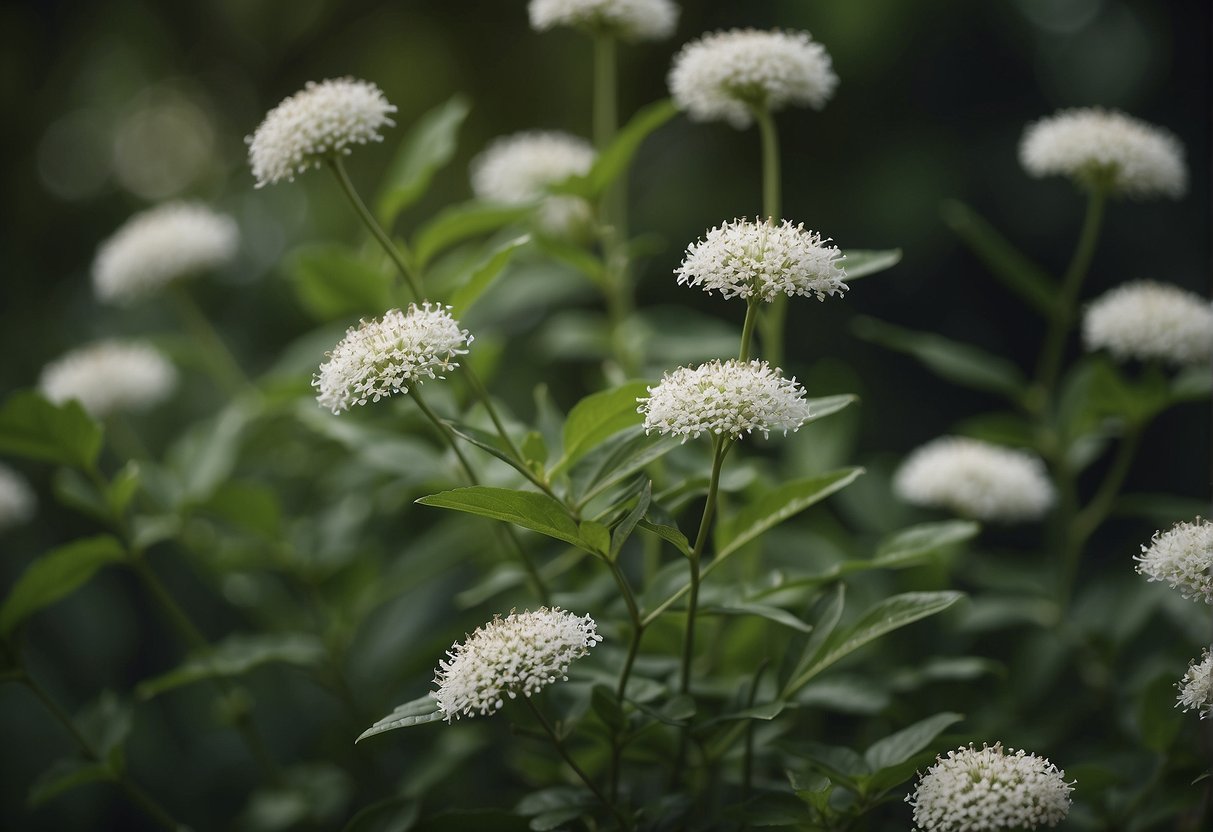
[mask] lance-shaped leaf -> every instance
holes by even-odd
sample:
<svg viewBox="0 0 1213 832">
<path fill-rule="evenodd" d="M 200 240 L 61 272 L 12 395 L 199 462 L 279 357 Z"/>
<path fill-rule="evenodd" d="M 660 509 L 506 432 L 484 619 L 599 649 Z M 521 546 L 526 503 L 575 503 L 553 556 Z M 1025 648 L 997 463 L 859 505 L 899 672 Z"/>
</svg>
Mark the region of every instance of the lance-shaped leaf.
<svg viewBox="0 0 1213 832">
<path fill-rule="evenodd" d="M 470 110 L 470 104 L 463 96 L 457 95 L 418 118 L 405 138 L 386 175 L 376 207 L 380 221 L 390 228 L 400 211 L 412 204 L 424 194 L 435 172 L 450 162 L 455 153 L 459 130 Z"/>
<path fill-rule="evenodd" d="M 546 494 L 485 486 L 470 486 L 441 492 L 415 500 L 419 504 L 451 509 L 512 523 L 565 542 L 593 553 L 602 553 L 597 545 L 601 540 L 587 541 L 578 525 L 559 502 Z M 601 533 L 606 535 L 609 548 L 609 536 L 603 528 Z M 598 537 L 598 528 L 592 532 Z"/>
<path fill-rule="evenodd" d="M 618 133 L 612 141 L 598 156 L 589 172 L 583 176 L 575 176 L 553 187 L 554 192 L 575 194 L 588 198 L 593 198 L 600 194 L 625 172 L 639 147 L 648 135 L 672 118 L 679 111 L 671 99 L 663 99 L 641 109 Z"/>
<path fill-rule="evenodd" d="M 357 252 L 344 245 L 323 243 L 306 245 L 291 251 L 285 262 L 285 270 L 292 280 L 299 302 L 319 321 L 329 321 L 371 314 L 380 314 L 392 304 L 392 278 L 373 262 L 369 262 Z"/>
<path fill-rule="evenodd" d="M 429 694 L 403 704 L 394 709 L 390 714 L 374 723 L 374 725 L 359 735 L 355 742 L 359 742 L 364 739 L 385 732 L 444 719 L 444 715 L 440 710 L 435 699 Z"/>
<path fill-rule="evenodd" d="M 532 237 L 528 234 L 524 234 L 510 240 L 493 249 L 472 271 L 466 282 L 460 285 L 452 294 L 450 303 L 454 317 L 462 318 L 467 311 L 483 294 L 501 274 L 518 251 L 530 244 Z"/>
<path fill-rule="evenodd" d="M 901 249 L 869 250 L 850 249 L 843 252 L 843 258 L 839 264 L 846 271 L 845 282 L 850 282 L 888 269 L 900 262 L 902 255 Z"/>
<path fill-rule="evenodd" d="M 966 204 L 950 199 L 940 208 L 944 221 L 971 249 L 1003 284 L 1029 303 L 1046 317 L 1052 317 L 1057 310 L 1058 295 L 1057 286 L 1044 269 L 1029 259 Z"/>
<path fill-rule="evenodd" d="M 973 538 L 980 530 L 979 524 L 970 521 L 953 520 L 921 524 L 900 531 L 881 542 L 873 559 L 873 566 L 885 568 L 910 565 L 934 554 L 945 548 Z"/>
<path fill-rule="evenodd" d="M 0 407 L 0 452 L 86 469 L 92 468 L 102 445 L 102 428 L 84 410 L 78 402 L 72 401 L 59 405 L 53 404 L 34 391 L 19 391 L 9 396 Z"/>
<path fill-rule="evenodd" d="M 413 239 L 412 251 L 417 269 L 424 269 L 435 256 L 456 244 L 470 238 L 490 233 L 526 217 L 533 208 L 533 204 L 505 204 L 470 201 L 447 208 L 418 230 Z"/>
<path fill-rule="evenodd" d="M 238 635 L 230 637 L 219 643 L 208 653 L 192 657 L 175 670 L 141 683 L 137 688 L 138 695 L 145 700 L 167 691 L 206 679 L 224 677 L 238 677 L 260 666 L 271 663 L 282 663 L 311 668 L 325 659 L 326 652 L 322 642 L 316 637 L 301 633 L 280 633 L 282 634 Z"/>
<path fill-rule="evenodd" d="M 105 565 L 122 561 L 125 557 L 125 550 L 117 539 L 108 534 L 78 540 L 50 551 L 31 563 L 15 584 L 0 609 L 0 634 L 7 635 L 27 617 L 71 593 L 88 581 L 96 571 Z"/>
<path fill-rule="evenodd" d="M 643 420 L 637 409 L 637 399 L 645 395 L 649 386 L 644 381 L 632 381 L 609 390 L 589 395 L 583 399 L 570 411 L 563 428 L 562 457 L 552 468 L 553 475 L 567 469 L 608 437 L 626 428 L 640 424 Z"/>
</svg>

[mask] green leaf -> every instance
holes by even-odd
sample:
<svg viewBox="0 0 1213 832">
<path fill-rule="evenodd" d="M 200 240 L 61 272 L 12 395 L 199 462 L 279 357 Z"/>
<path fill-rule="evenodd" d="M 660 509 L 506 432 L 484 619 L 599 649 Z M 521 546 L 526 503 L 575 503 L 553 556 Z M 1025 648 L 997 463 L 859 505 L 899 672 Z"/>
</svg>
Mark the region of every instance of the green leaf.
<svg viewBox="0 0 1213 832">
<path fill-rule="evenodd" d="M 58 760 L 32 784 L 28 797 L 29 806 L 34 809 L 57 796 L 80 786 L 100 782 L 109 782 L 116 779 L 115 774 L 105 764 L 73 757 Z"/>
<path fill-rule="evenodd" d="M 415 500 L 419 504 L 451 509 L 509 522 L 557 539 L 593 553 L 597 552 L 593 543 L 583 538 L 577 525 L 559 502 L 546 494 L 485 486 L 471 486 L 444 491 Z"/>
<path fill-rule="evenodd" d="M 271 633 L 267 634 L 231 636 L 219 643 L 208 654 L 193 656 L 177 669 L 139 684 L 136 691 L 141 698 L 148 699 L 175 688 L 212 678 L 228 678 L 241 676 L 260 666 L 271 663 L 282 663 L 311 668 L 324 660 L 327 653 L 321 641 L 314 636 L 302 633 Z"/>
<path fill-rule="evenodd" d="M 568 468 L 601 443 L 606 438 L 626 428 L 642 423 L 643 419 L 637 409 L 637 399 L 645 395 L 649 385 L 642 381 L 631 381 L 612 389 L 589 395 L 576 404 L 569 413 L 563 428 L 563 456 L 552 468 L 553 475 Z"/>
<path fill-rule="evenodd" d="M 1164 756 L 1173 743 L 1183 724 L 1183 717 L 1176 708 L 1175 681 L 1170 674 L 1157 676 L 1137 695 L 1136 721 L 1141 741 L 1147 748 Z"/>
<path fill-rule="evenodd" d="M 0 634 L 7 635 L 27 617 L 71 593 L 86 582 L 99 569 L 108 564 L 122 561 L 125 557 L 125 551 L 117 539 L 109 535 L 99 535 L 78 540 L 50 551 L 31 563 L 15 584 L 0 609 Z"/>
<path fill-rule="evenodd" d="M 497 279 L 517 252 L 528 245 L 532 239 L 530 235 L 525 234 L 508 241 L 493 249 L 472 271 L 467 280 L 454 291 L 449 304 L 453 307 L 452 315 L 458 319 L 463 317 L 467 311 Z"/>
<path fill-rule="evenodd" d="M 10 395 L 0 407 L 0 452 L 66 465 L 85 470 L 93 468 L 102 444 L 102 428 L 84 410 L 78 402 L 72 401 L 60 405 L 52 404 L 34 391 L 19 391 Z"/>
<path fill-rule="evenodd" d="M 1045 270 L 1024 255 L 967 205 L 955 200 L 948 200 L 940 207 L 944 221 L 983 262 L 996 278 L 1049 319 L 1056 313 L 1058 288 Z"/>
<path fill-rule="evenodd" d="M 851 249 L 843 252 L 843 258 L 840 263 L 846 274 L 845 281 L 850 282 L 888 269 L 899 263 L 902 257 L 902 249 L 874 250 L 865 250 Z"/>
<path fill-rule="evenodd" d="M 972 521 L 954 520 L 921 524 L 899 531 L 880 543 L 873 560 L 875 565 L 882 567 L 900 566 L 929 557 L 942 549 L 973 538 L 979 533 L 980 525 Z"/>
<path fill-rule="evenodd" d="M 834 632 L 841 618 L 845 605 L 846 585 L 838 582 L 831 594 L 817 604 L 818 613 L 815 617 L 815 626 L 813 631 L 807 638 L 803 635 L 794 637 L 789 644 L 779 669 L 778 678 L 781 690 L 780 699 L 789 699 L 797 690 L 790 688 L 790 681 L 800 676 L 810 665 L 813 660 L 821 651 L 826 642 Z"/>
<path fill-rule="evenodd" d="M 181 498 L 183 503 L 190 504 L 207 500 L 232 473 L 238 460 L 245 431 L 255 418 L 259 405 L 251 401 L 235 400 L 215 417 L 192 428 L 168 450 L 166 462 L 176 474 L 181 485 Z"/>
<path fill-rule="evenodd" d="M 318 321 L 330 321 L 370 314 L 380 314 L 392 305 L 392 278 L 374 263 L 368 261 L 347 246 L 329 243 L 318 243 L 300 247 L 292 251 L 285 260 L 284 267 L 291 280 L 300 303 Z"/>
<path fill-rule="evenodd" d="M 712 723 L 749 719 L 769 721 L 781 714 L 789 705 L 786 701 L 777 700 L 773 702 L 766 703 L 723 714 L 709 721 Z"/>
<path fill-rule="evenodd" d="M 1202 401 L 1209 398 L 1213 390 L 1213 376 L 1206 366 L 1192 366 L 1180 370 L 1171 381 L 1170 390 L 1170 398 L 1173 403 L 1192 401 Z"/>
<path fill-rule="evenodd" d="M 579 460 L 570 471 L 570 497 L 579 507 L 603 492 L 638 472 L 679 445 L 677 438 L 645 434 L 641 425 L 636 425 L 609 437 Z"/>
<path fill-rule="evenodd" d="M 579 535 L 591 552 L 604 556 L 609 554 L 611 547 L 611 537 L 609 529 L 601 523 L 591 520 L 587 520 L 580 523 L 578 527 Z"/>
<path fill-rule="evenodd" d="M 856 335 L 896 351 L 910 355 L 943 378 L 966 387 L 1002 395 L 1013 401 L 1019 402 L 1025 394 L 1026 382 L 1018 368 L 1011 362 L 967 344 L 956 342 L 934 334 L 903 329 L 868 317 L 855 318 L 852 325 Z"/>
<path fill-rule="evenodd" d="M 418 200 L 425 192 L 435 172 L 450 162 L 455 154 L 459 130 L 470 110 L 470 104 L 462 95 L 456 95 L 418 118 L 404 139 L 385 177 L 375 210 L 384 227 L 391 227 L 401 211 Z"/>
<path fill-rule="evenodd" d="M 59 467 L 55 472 L 52 482 L 53 491 L 57 500 L 64 505 L 103 523 L 108 523 L 112 518 L 109 506 L 105 498 L 99 491 L 95 483 L 75 468 Z"/>
<path fill-rule="evenodd" d="M 119 517 L 124 513 L 138 490 L 140 483 L 140 471 L 139 462 L 130 459 L 113 477 L 106 491 L 106 497 L 112 516 Z"/>
<path fill-rule="evenodd" d="M 619 555 L 624 545 L 638 524 L 643 520 L 651 505 L 652 489 L 652 480 L 646 480 L 635 505 L 615 527 L 611 533 L 609 553 L 610 560 L 615 560 Z"/>
<path fill-rule="evenodd" d="M 786 610 L 776 607 L 764 604 L 741 602 L 705 606 L 700 609 L 700 615 L 719 615 L 742 616 L 751 615 L 761 617 L 803 633 L 808 633 L 812 631 L 813 627 Z"/>
<path fill-rule="evenodd" d="M 639 147 L 650 134 L 673 117 L 679 111 L 671 99 L 663 99 L 640 109 L 617 134 L 610 144 L 598 155 L 589 173 L 584 176 L 574 177 L 552 188 L 554 192 L 575 194 L 588 198 L 594 198 L 603 192 L 618 178 L 625 173 Z"/>
<path fill-rule="evenodd" d="M 423 270 L 437 254 L 464 240 L 489 233 L 526 217 L 532 209 L 532 204 L 503 204 L 469 201 L 448 208 L 420 228 L 413 239 L 412 250 L 418 269 Z"/>
<path fill-rule="evenodd" d="M 808 424 L 843 410 L 854 402 L 858 401 L 858 397 L 852 394 L 840 394 L 830 396 L 808 399 L 807 403 L 809 407 L 809 418 L 805 421 Z"/>
<path fill-rule="evenodd" d="M 648 516 L 639 523 L 640 527 L 654 534 L 672 544 L 682 555 L 690 557 L 692 550 L 691 544 L 685 535 L 676 527 L 675 522 L 672 518 L 657 520 L 653 515 L 652 507 Z"/>
<path fill-rule="evenodd" d="M 111 691 L 106 691 L 77 715 L 76 724 L 79 731 L 89 742 L 101 760 L 113 771 L 120 771 L 122 764 L 122 748 L 133 726 L 134 712 L 131 704 Z"/>
<path fill-rule="evenodd" d="M 398 706 L 387 716 L 379 720 L 357 737 L 356 743 L 371 736 L 398 729 L 441 720 L 445 718 L 444 714 L 440 711 L 436 700 L 428 694 L 424 696 Z"/>
<path fill-rule="evenodd" d="M 605 276 L 606 266 L 598 256 L 576 243 L 550 237 L 541 237 L 536 240 L 537 247 L 547 256 L 560 263 L 569 266 L 589 279 L 596 285 L 605 289 Z"/>
<path fill-rule="evenodd" d="M 919 721 L 872 744 L 864 753 L 864 760 L 871 772 L 875 773 L 902 764 L 928 747 L 942 731 L 963 719 L 963 715 L 949 712 L 944 712 Z"/>
</svg>

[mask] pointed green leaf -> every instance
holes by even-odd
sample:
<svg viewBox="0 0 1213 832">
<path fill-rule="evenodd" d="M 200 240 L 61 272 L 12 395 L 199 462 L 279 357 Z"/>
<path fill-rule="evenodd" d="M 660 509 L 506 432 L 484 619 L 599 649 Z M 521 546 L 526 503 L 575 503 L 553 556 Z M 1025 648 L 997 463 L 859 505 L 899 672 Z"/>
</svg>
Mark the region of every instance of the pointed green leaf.
<svg viewBox="0 0 1213 832">
<path fill-rule="evenodd" d="M 569 472 L 571 497 L 579 507 L 605 491 L 632 476 L 679 445 L 675 437 L 663 437 L 656 434 L 646 436 L 641 425 L 635 425 L 607 438 L 583 456 Z"/>
<path fill-rule="evenodd" d="M 187 504 L 204 501 L 232 474 L 238 460 L 245 432 L 257 415 L 260 405 L 250 400 L 235 400 L 216 416 L 191 428 L 167 452 L 167 463 L 180 480 L 182 501 Z"/>
<path fill-rule="evenodd" d="M 418 118 L 404 139 L 385 177 L 375 210 L 384 227 L 391 227 L 402 210 L 415 202 L 424 194 L 435 172 L 450 162 L 456 151 L 458 132 L 470 110 L 470 103 L 462 95 L 456 95 Z"/>
<path fill-rule="evenodd" d="M 886 270 L 896 265 L 902 258 L 902 249 L 874 250 L 866 250 L 850 249 L 843 252 L 843 257 L 840 263 L 846 274 L 845 281 L 850 282 Z"/>
<path fill-rule="evenodd" d="M 838 412 L 859 400 L 854 394 L 839 394 L 830 396 L 808 399 L 807 403 L 809 407 L 809 418 L 805 421 L 808 424 Z"/>
<path fill-rule="evenodd" d="M 377 315 L 392 305 L 392 278 L 374 262 L 369 262 L 355 250 L 341 244 L 317 243 L 296 248 L 285 258 L 284 267 L 293 284 L 300 303 L 316 320 L 324 322 L 366 315 Z"/>
<path fill-rule="evenodd" d="M 532 239 L 528 233 L 508 241 L 493 249 L 472 271 L 468 279 L 455 290 L 451 297 L 452 315 L 457 318 L 462 318 L 466 313 L 501 274 L 510 261 L 519 250 L 530 244 Z"/>
<path fill-rule="evenodd" d="M 761 617 L 803 633 L 808 633 L 812 631 L 813 627 L 786 610 L 765 604 L 739 602 L 705 606 L 700 608 L 700 615 L 719 615 L 742 616 L 751 615 Z"/>
<path fill-rule="evenodd" d="M 942 549 L 973 538 L 980 531 L 980 525 L 970 521 L 954 520 L 921 524 L 900 531 L 881 542 L 873 559 L 873 565 L 883 568 L 906 565 L 930 556 Z"/>
<path fill-rule="evenodd" d="M 371 736 L 398 729 L 441 720 L 445 718 L 444 714 L 440 711 L 436 700 L 431 696 L 427 695 L 403 704 L 394 709 L 392 713 L 377 722 L 361 734 L 355 741 L 356 743 Z"/>
<path fill-rule="evenodd" d="M 0 452 L 86 469 L 94 465 L 102 443 L 102 429 L 75 400 L 60 405 L 52 404 L 34 391 L 19 391 L 10 395 L 0 407 Z"/>
<path fill-rule="evenodd" d="M 873 773 L 902 764 L 928 747 L 942 731 L 963 719 L 963 714 L 944 712 L 919 721 L 874 743 L 864 753 L 864 761 Z"/>
<path fill-rule="evenodd" d="M 637 399 L 645 395 L 648 389 L 647 383 L 642 381 L 632 381 L 609 390 L 589 395 L 572 408 L 565 422 L 563 433 L 563 454 L 552 470 L 553 475 L 568 468 L 608 437 L 626 428 L 642 423 L 643 419 L 637 409 Z"/>
<path fill-rule="evenodd" d="M 806 638 L 803 634 L 795 637 L 789 644 L 779 669 L 778 678 L 781 688 L 780 699 L 788 699 L 796 691 L 790 688 L 789 683 L 804 672 L 821 650 L 826 641 L 834 632 L 841 618 L 845 605 L 846 585 L 838 582 L 831 594 L 817 603 L 814 629 Z"/>
<path fill-rule="evenodd" d="M 635 505 L 615 527 L 611 532 L 609 556 L 612 560 L 617 558 L 627 540 L 648 511 L 651 504 L 652 481 L 646 480 Z"/>
<path fill-rule="evenodd" d="M 106 691 L 79 713 L 76 719 L 77 730 L 87 739 L 102 761 L 115 771 L 120 769 L 122 762 L 122 748 L 133 726 L 134 712 L 132 705 L 111 691 Z"/>
<path fill-rule="evenodd" d="M 73 757 L 58 760 L 31 785 L 28 799 L 30 808 L 36 808 L 57 796 L 80 786 L 100 782 L 108 782 L 115 779 L 115 774 L 105 764 Z"/>
<path fill-rule="evenodd" d="M 674 520 L 663 513 L 663 519 L 657 520 L 651 508 L 648 516 L 639 523 L 640 527 L 654 534 L 672 544 L 682 554 L 689 557 L 692 550 L 689 540 L 677 527 Z"/>
<path fill-rule="evenodd" d="M 323 643 L 314 636 L 302 633 L 272 633 L 256 635 L 233 635 L 216 645 L 208 654 L 194 656 L 175 670 L 141 683 L 136 690 L 142 699 L 148 699 L 175 688 L 212 678 L 237 677 L 265 664 L 282 663 L 311 668 L 323 661 L 327 655 Z"/>
<path fill-rule="evenodd" d="M 472 486 L 445 491 L 415 500 L 419 504 L 451 509 L 509 522 L 557 539 L 591 552 L 596 552 L 593 543 L 583 538 L 577 525 L 559 502 L 546 494 L 485 486 Z"/>
<path fill-rule="evenodd" d="M 955 200 L 948 200 L 940 207 L 944 221 L 973 251 L 983 262 L 995 277 L 1048 318 L 1054 316 L 1057 303 L 1057 286 L 1044 269 L 1029 259 L 967 205 Z"/>
<path fill-rule="evenodd" d="M 465 240 L 490 233 L 525 218 L 534 206 L 530 204 L 505 204 L 470 201 L 447 208 L 419 229 L 413 239 L 412 250 L 417 268 L 423 270 L 435 256 L 456 244 Z"/>
<path fill-rule="evenodd" d="M 78 540 L 50 551 L 31 563 L 15 584 L 0 609 L 0 634 L 7 635 L 27 617 L 71 593 L 86 582 L 101 567 L 124 560 L 125 551 L 117 539 L 108 534 Z"/>
<path fill-rule="evenodd" d="M 619 177 L 625 173 L 639 147 L 650 134 L 673 117 L 678 111 L 672 100 L 664 98 L 641 109 L 618 133 L 613 140 L 598 156 L 588 174 L 580 177 L 574 177 L 554 187 L 552 191 L 574 194 L 589 198 L 595 197 L 603 192 Z"/>
</svg>

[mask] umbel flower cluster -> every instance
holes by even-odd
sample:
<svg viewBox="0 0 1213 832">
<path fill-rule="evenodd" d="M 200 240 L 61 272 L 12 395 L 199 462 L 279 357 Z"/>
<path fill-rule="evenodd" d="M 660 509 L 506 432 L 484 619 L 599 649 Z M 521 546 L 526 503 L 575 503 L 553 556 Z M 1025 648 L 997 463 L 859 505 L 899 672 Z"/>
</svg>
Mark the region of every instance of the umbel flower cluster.
<svg viewBox="0 0 1213 832">
<path fill-rule="evenodd" d="M 1007 830 L 1034 829 L 1040 826 L 1054 826 L 1068 815 L 1072 783 L 1065 782 L 1065 773 L 1048 760 L 1020 750 L 1005 749 L 998 743 L 991 747 L 962 747 L 939 758 L 920 778 L 915 791 L 905 799 L 913 808 L 913 821 L 922 832 L 977 832 L 981 830 Z"/>
<path fill-rule="evenodd" d="M 1208 604 L 1213 604 L 1213 522 L 1198 518 L 1193 522 L 1179 523 L 1166 532 L 1155 532 L 1148 546 L 1142 545 L 1140 554 L 1133 559 L 1137 562 L 1136 571 L 1151 581 L 1164 581 L 1187 599 L 1201 600 Z"/>
<path fill-rule="evenodd" d="M 585 655 L 603 639 L 596 632 L 596 622 L 588 615 L 580 617 L 559 608 L 541 607 L 535 611 L 513 612 L 504 618 L 498 616 L 478 629 L 462 643 L 454 643 L 436 671 L 434 681 L 439 688 L 431 694 L 448 722 L 461 716 L 488 715 L 503 707 L 506 698 L 514 699 L 519 693 L 527 697 L 559 679 L 567 680 L 567 671 L 572 661 Z"/>
<path fill-rule="evenodd" d="M 1185 712 L 1196 710 L 1202 720 L 1213 715 L 1213 652 L 1206 648 L 1200 660 L 1193 662 L 1179 684 L 1180 691 L 1177 704 Z"/>
<path fill-rule="evenodd" d="M 541 229 L 553 235 L 567 234 L 588 223 L 592 217 L 592 209 L 585 200 L 572 196 L 546 195 L 548 187 L 572 176 L 588 174 L 597 154 L 588 142 L 573 135 L 557 131 L 527 131 L 496 139 L 470 163 L 470 176 L 473 192 L 480 199 L 518 205 L 543 198 L 539 209 L 538 222 Z"/>
<path fill-rule="evenodd" d="M 1082 324 L 1083 341 L 1089 350 L 1105 349 L 1118 360 L 1154 360 L 1180 365 L 1208 362 L 1213 355 L 1213 307 L 1208 300 L 1175 286 L 1151 281 L 1137 281 L 1114 288 L 1091 303 L 1085 313 Z"/>
<path fill-rule="evenodd" d="M 147 344 L 109 340 L 95 343 L 66 354 L 44 368 L 38 386 L 48 400 L 58 403 L 76 399 L 94 417 L 102 418 L 118 412 L 141 410 L 153 406 L 168 397 L 176 383 L 176 369 L 156 350 Z"/>
<path fill-rule="evenodd" d="M 630 41 L 664 39 L 672 34 L 677 24 L 679 9 L 671 0 L 531 0 L 528 9 L 531 27 L 539 32 L 558 27 L 575 27 L 594 33 L 610 34 Z"/>
</svg>

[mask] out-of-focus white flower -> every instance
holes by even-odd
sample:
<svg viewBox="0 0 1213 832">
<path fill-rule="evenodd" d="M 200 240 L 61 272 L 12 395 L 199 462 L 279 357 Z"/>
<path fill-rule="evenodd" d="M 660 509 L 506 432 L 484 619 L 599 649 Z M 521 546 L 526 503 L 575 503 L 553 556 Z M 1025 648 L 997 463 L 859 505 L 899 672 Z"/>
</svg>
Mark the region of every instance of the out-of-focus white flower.
<svg viewBox="0 0 1213 832">
<path fill-rule="evenodd" d="M 796 431 L 810 416 L 804 388 L 793 378 L 783 378 L 781 370 L 757 360 L 747 362 L 714 360 L 695 368 L 682 367 L 665 374 L 660 384 L 648 388 L 649 396 L 638 399 L 638 412 L 643 413 L 646 433 L 653 431 L 688 438 L 696 438 L 705 433 L 736 439 L 757 430 L 767 437 L 771 430 Z"/>
<path fill-rule="evenodd" d="M 1054 502 L 1054 491 L 1041 460 L 1033 455 L 969 438 L 948 436 L 936 439 L 912 452 L 895 474 L 892 485 L 899 497 L 912 504 L 949 509 L 964 516 L 984 520 L 1007 522 L 1027 521 L 1041 517 Z"/>
<path fill-rule="evenodd" d="M 588 174 L 597 155 L 588 141 L 560 131 L 527 131 L 498 138 L 471 161 L 470 178 L 474 194 L 480 199 L 511 204 L 518 204 L 541 200 L 536 217 L 540 229 L 555 236 L 567 236 L 587 227 L 592 219 L 592 210 L 589 203 L 579 197 L 547 194 L 548 187 L 574 176 Z"/>
<path fill-rule="evenodd" d="M 1136 571 L 1151 581 L 1163 581 L 1180 592 L 1184 598 L 1201 600 L 1213 605 L 1213 522 L 1198 518 L 1193 522 L 1179 523 L 1166 532 L 1155 532 L 1148 546 L 1142 545 L 1140 555 L 1133 557 L 1137 562 Z"/>
<path fill-rule="evenodd" d="M 388 101 L 381 90 L 373 83 L 347 77 L 307 83 L 303 90 L 285 99 L 269 112 L 253 134 L 245 140 L 249 147 L 249 161 L 258 187 L 286 180 L 340 154 L 349 155 L 352 145 L 382 141 L 381 127 L 395 125 L 390 116 L 397 108 Z"/>
<path fill-rule="evenodd" d="M 667 38 L 674 32 L 680 9 L 670 0 L 531 0 L 528 8 L 531 27 L 538 31 L 565 26 L 609 34 L 628 40 L 655 40 Z"/>
<path fill-rule="evenodd" d="M 832 95 L 838 82 L 828 52 L 806 32 L 764 31 L 745 29 L 712 33 L 685 45 L 675 58 L 668 79 L 668 85 L 677 106 L 696 121 L 726 121 L 738 129 L 748 127 L 753 119 L 751 107 L 775 112 L 791 105 L 821 109 Z"/>
<path fill-rule="evenodd" d="M 1213 715 L 1213 653 L 1209 649 L 1205 649 L 1200 660 L 1192 662 L 1187 672 L 1178 685 L 1180 692 L 1177 698 L 1177 707 L 1182 706 L 1184 712 L 1196 710 L 1202 720 Z"/>
<path fill-rule="evenodd" d="M 922 832 L 976 832 L 980 831 L 1034 829 L 1042 825 L 1053 827 L 1068 815 L 1073 782 L 1066 783 L 1065 773 L 1048 760 L 1020 750 L 1005 749 L 999 744 L 979 749 L 962 747 L 939 758 L 920 778 L 914 793 L 905 799 L 913 807 L 913 821 Z"/>
<path fill-rule="evenodd" d="M 1029 125 L 1020 144 L 1020 163 L 1032 176 L 1065 175 L 1086 187 L 1107 187 L 1114 193 L 1134 197 L 1164 196 L 1177 198 L 1185 193 L 1187 175 L 1182 146 L 1170 132 L 1120 113 L 1096 108 L 1065 110 Z"/>
<path fill-rule="evenodd" d="M 174 366 L 154 348 L 144 343 L 109 340 L 88 345 L 65 355 L 45 367 L 38 386 L 48 400 L 58 403 L 76 399 L 94 417 L 103 418 L 113 413 L 146 409 L 166 399 L 173 390 L 177 376 Z"/>
<path fill-rule="evenodd" d="M 473 338 L 451 315 L 448 307 L 427 303 L 420 307 L 410 304 L 407 313 L 397 309 L 390 310 L 380 319 L 362 321 L 358 327 L 350 327 L 342 341 L 328 354 L 329 360 L 321 365 L 311 384 L 317 389 L 317 402 L 337 414 L 352 407 L 407 391 L 410 384 L 419 384 L 459 366 L 455 358 L 466 353 Z"/>
<path fill-rule="evenodd" d="M 723 297 L 760 298 L 768 303 L 780 295 L 815 295 L 822 301 L 826 295 L 840 295 L 846 290 L 845 273 L 838 263 L 842 255 L 839 247 L 827 245 L 819 234 L 785 220 L 778 226 L 772 220 L 754 222 L 739 219 L 711 229 L 702 240 L 689 245 L 683 261 L 676 271 L 679 284 L 702 287 L 707 292 L 719 291 Z"/>
<path fill-rule="evenodd" d="M 99 299 L 106 302 L 127 303 L 153 293 L 167 283 L 222 266 L 235 256 L 239 238 L 237 227 L 232 219 L 198 203 L 170 202 L 136 214 L 99 247 L 92 268 L 94 290 Z"/>
<path fill-rule="evenodd" d="M 1106 349 L 1117 359 L 1159 360 L 1176 364 L 1208 362 L 1213 356 L 1213 307 L 1208 300 L 1176 286 L 1150 281 L 1135 281 L 1112 289 L 1091 303 L 1086 309 L 1082 323 L 1083 341 L 1089 350 Z"/>
<path fill-rule="evenodd" d="M 0 531 L 25 522 L 33 516 L 36 505 L 36 498 L 33 491 L 23 477 L 6 465 L 0 464 Z"/>
<path fill-rule="evenodd" d="M 535 611 L 513 612 L 504 618 L 496 616 L 461 643 L 455 643 L 437 668 L 434 681 L 439 687 L 432 694 L 447 721 L 463 716 L 488 715 L 503 707 L 505 698 L 513 699 L 520 693 L 527 697 L 560 678 L 566 680 L 568 668 L 572 661 L 583 656 L 603 638 L 596 634 L 596 622 L 588 615 L 579 617 L 562 609 L 541 607 Z"/>
</svg>

